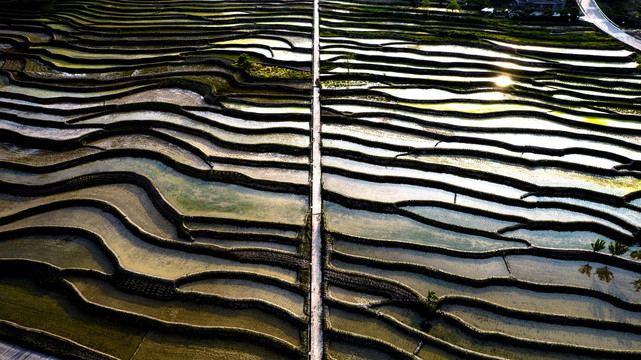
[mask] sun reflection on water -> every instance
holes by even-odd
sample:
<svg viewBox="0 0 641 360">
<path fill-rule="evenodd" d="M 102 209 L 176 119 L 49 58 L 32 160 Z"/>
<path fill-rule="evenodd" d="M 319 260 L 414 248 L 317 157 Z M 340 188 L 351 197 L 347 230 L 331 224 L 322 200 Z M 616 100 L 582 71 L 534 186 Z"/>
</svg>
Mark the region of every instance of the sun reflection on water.
<svg viewBox="0 0 641 360">
<path fill-rule="evenodd" d="M 511 78 L 510 77 L 505 75 L 502 75 L 494 79 L 495 84 L 500 87 L 505 87 L 509 86 L 513 83 Z"/>
</svg>

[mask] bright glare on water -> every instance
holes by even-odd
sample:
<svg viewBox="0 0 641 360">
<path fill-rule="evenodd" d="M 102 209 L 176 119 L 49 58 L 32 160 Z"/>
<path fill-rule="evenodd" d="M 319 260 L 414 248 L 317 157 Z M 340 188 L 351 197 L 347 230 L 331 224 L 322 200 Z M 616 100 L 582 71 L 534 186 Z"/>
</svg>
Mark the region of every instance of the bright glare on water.
<svg viewBox="0 0 641 360">
<path fill-rule="evenodd" d="M 501 75 L 494 80 L 496 85 L 500 87 L 506 87 L 512 84 L 512 80 L 509 76 L 503 75 Z"/>
</svg>

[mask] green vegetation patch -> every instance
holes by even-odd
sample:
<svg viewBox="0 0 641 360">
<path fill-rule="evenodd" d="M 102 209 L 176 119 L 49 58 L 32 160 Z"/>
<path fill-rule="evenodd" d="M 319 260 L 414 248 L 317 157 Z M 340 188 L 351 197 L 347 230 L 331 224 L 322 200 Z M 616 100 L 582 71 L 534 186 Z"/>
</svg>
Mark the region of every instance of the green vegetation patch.
<svg viewBox="0 0 641 360">
<path fill-rule="evenodd" d="M 385 360 L 389 359 L 389 354 L 382 352 L 378 349 L 366 345 L 360 344 L 360 345 L 348 342 L 341 341 L 337 339 L 332 339 L 329 343 L 328 348 L 328 352 L 330 356 L 336 359 L 365 360 Z"/>
<path fill-rule="evenodd" d="M 465 251 L 482 251 L 513 247 L 523 247 L 518 243 L 491 239 L 478 236 L 466 235 L 433 227 L 399 215 L 377 213 L 368 211 L 351 209 L 329 202 L 325 202 L 324 207 L 326 212 L 329 231 L 360 237 L 382 240 L 390 240 L 436 246 Z"/>
<path fill-rule="evenodd" d="M 183 214 L 190 215 L 216 216 L 243 220 L 273 222 L 298 225 L 303 223 L 307 210 L 307 196 L 257 190 L 238 185 L 204 180 L 185 175 L 158 161 L 139 158 L 120 157 L 87 163 L 76 167 L 53 173 L 45 174 L 48 182 L 58 181 L 96 172 L 109 171 L 126 171 L 141 174 L 153 180 L 154 184 L 165 198 Z M 22 172 L 3 170 L 3 179 L 7 181 L 30 183 L 39 183 L 38 175 Z"/>
<path fill-rule="evenodd" d="M 48 235 L 50 236 L 31 236 L 23 238 L 12 239 L 0 242 L 0 258 L 21 258 L 34 260 L 44 262 L 60 268 L 72 268 L 89 269 L 105 273 L 112 273 L 114 269 L 113 265 L 109 259 L 103 254 L 100 248 L 89 240 L 73 236 Z"/>
<path fill-rule="evenodd" d="M 342 331 L 347 331 L 359 335 L 381 340 L 390 344 L 397 348 L 408 352 L 412 352 L 420 341 L 419 339 L 400 330 L 387 323 L 375 318 L 362 315 L 335 308 L 330 308 L 329 315 L 329 319 L 330 327 Z"/>
<path fill-rule="evenodd" d="M 285 309 L 300 317 L 304 317 L 304 304 L 305 300 L 304 296 L 299 295 L 273 285 L 266 284 L 250 280 L 240 279 L 218 278 L 220 279 L 206 279 L 186 284 L 180 288 L 181 291 L 216 295 L 232 299 L 255 299 L 264 301 L 275 305 Z"/>
<path fill-rule="evenodd" d="M 311 72 L 292 69 L 271 65 L 269 66 L 254 62 L 245 52 L 239 56 L 237 61 L 234 66 L 242 70 L 246 75 L 257 78 L 268 79 L 312 79 Z"/>
<path fill-rule="evenodd" d="M 44 290 L 35 281 L 20 279 L 1 279 L 0 284 L 0 292 L 2 296 L 0 300 L 0 318 L 27 327 L 46 331 L 119 358 L 128 359 L 132 356 L 143 337 L 145 330 L 136 326 L 122 324 L 97 316 L 92 315 L 77 308 L 70 299 L 57 292 Z"/>
<path fill-rule="evenodd" d="M 272 79 L 311 79 L 311 72 L 297 70 L 275 66 L 267 66 L 259 64 L 255 64 L 255 68 L 248 72 L 248 75 L 259 78 Z"/>
<path fill-rule="evenodd" d="M 247 330 L 259 333 L 267 334 L 296 346 L 300 346 L 299 330 L 297 326 L 268 312 L 254 308 L 233 308 L 209 304 L 201 304 L 184 301 L 167 301 L 151 299 L 122 292 L 107 283 L 89 278 L 69 278 L 78 290 L 90 301 L 103 306 L 134 313 L 158 320 L 195 326 L 210 327 L 221 327 Z"/>
<path fill-rule="evenodd" d="M 277 351 L 251 340 L 235 337 L 231 338 L 214 337 L 188 336 L 150 332 L 141 344 L 132 360 L 154 359 L 159 360 L 190 359 L 213 360 L 274 360 L 289 359 L 286 354 Z"/>
</svg>

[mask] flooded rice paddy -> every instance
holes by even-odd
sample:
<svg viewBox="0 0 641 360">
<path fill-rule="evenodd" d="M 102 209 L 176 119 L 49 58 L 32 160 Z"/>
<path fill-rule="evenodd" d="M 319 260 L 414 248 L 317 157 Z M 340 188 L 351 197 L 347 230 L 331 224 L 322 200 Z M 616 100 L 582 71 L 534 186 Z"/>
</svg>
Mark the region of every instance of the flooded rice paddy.
<svg viewBox="0 0 641 360">
<path fill-rule="evenodd" d="M 323 312 L 324 359 L 633 359 L 641 356 L 641 267 L 639 249 L 641 210 L 641 79 L 637 53 L 583 23 L 556 24 L 552 33 L 543 25 L 480 16 L 472 11 L 450 12 L 439 6 L 424 9 L 410 1 L 320 0 L 319 29 L 314 29 L 313 1 L 106 1 L 59 1 L 43 9 L 0 6 L 0 270 L 0 333 L 6 342 L 60 357 L 136 359 L 304 359 L 311 352 L 308 327 L 314 310 Z M 310 149 L 318 134 L 322 148 L 322 309 L 313 310 L 310 304 L 311 188 Z M 320 83 L 312 81 L 313 31 L 320 32 Z M 320 87 L 320 135 L 312 127 L 312 86 Z"/>
</svg>

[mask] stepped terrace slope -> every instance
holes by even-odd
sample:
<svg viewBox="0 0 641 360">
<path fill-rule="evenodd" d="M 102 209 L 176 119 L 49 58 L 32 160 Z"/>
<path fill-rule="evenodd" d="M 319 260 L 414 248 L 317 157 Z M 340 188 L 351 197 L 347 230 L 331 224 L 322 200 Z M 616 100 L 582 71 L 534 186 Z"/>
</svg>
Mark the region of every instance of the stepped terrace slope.
<svg viewBox="0 0 641 360">
<path fill-rule="evenodd" d="M 640 357 L 641 268 L 637 258 L 592 251 L 590 244 L 600 239 L 638 249 L 641 212 L 638 201 L 641 184 L 638 162 L 641 156 L 639 124 L 641 87 L 636 53 L 585 24 L 535 25 L 417 6 L 408 1 L 321 1 L 321 43 L 322 161 L 324 210 L 326 223 L 326 356 L 330 359 L 582 359 Z"/>
<path fill-rule="evenodd" d="M 538 23 L 482 17 L 470 12 L 418 7 L 413 0 L 320 0 L 319 27 L 314 29 L 312 1 L 60 1 L 0 2 L 0 294 L 0 340 L 55 357 L 82 359 L 307 359 L 309 351 L 310 295 L 310 185 L 312 32 L 320 32 L 320 83 L 321 112 L 323 359 L 612 359 L 641 357 L 641 228 L 641 78 L 637 53 L 585 23 Z M 608 244 L 630 247 L 624 255 L 610 255 Z M 591 250 L 602 239 L 606 248 Z"/>
<path fill-rule="evenodd" d="M 300 359 L 307 351 L 308 242 L 307 236 L 311 46 L 311 2 L 137 1 L 57 1 L 50 8 L 24 7 L 3 4 L 0 23 L 0 199 L 1 337 L 11 342 L 62 357 L 113 359 L 213 358 L 218 359 Z M 235 66 L 242 53 L 251 66 Z"/>
</svg>

